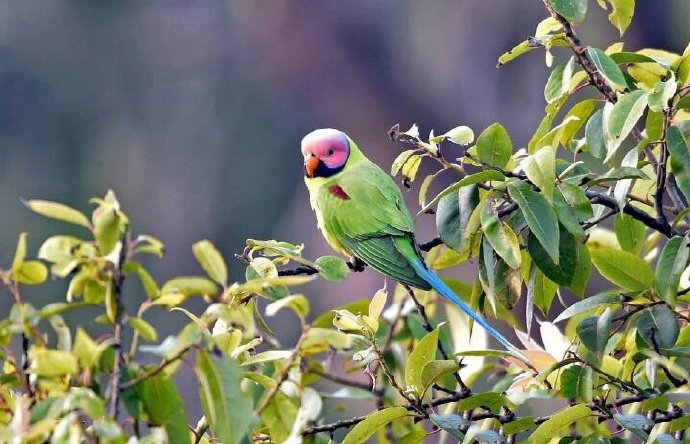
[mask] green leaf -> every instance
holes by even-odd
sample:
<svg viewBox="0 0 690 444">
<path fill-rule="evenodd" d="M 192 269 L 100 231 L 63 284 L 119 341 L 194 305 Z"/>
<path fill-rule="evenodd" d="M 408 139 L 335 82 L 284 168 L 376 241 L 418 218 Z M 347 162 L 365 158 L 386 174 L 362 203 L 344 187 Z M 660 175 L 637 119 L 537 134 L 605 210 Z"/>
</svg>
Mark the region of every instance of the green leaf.
<svg viewBox="0 0 690 444">
<path fill-rule="evenodd" d="M 653 421 L 642 414 L 614 414 L 613 417 L 614 421 L 629 431 L 642 440 L 645 441 L 650 437 L 644 430 L 646 428 L 651 429 L 654 425 Z"/>
<path fill-rule="evenodd" d="M 622 249 L 635 255 L 639 255 L 644 244 L 647 230 L 646 226 L 641 222 L 621 212 L 614 217 L 614 230 L 617 238 Z"/>
<path fill-rule="evenodd" d="M 500 413 L 502 407 L 505 406 L 512 407 L 510 402 L 502 393 L 492 392 L 485 392 L 470 396 L 470 397 L 458 401 L 456 408 L 459 412 L 469 411 L 479 407 L 486 407 L 495 413 Z"/>
<path fill-rule="evenodd" d="M 640 291 L 650 288 L 654 282 L 654 273 L 650 266 L 643 260 L 639 257 L 629 252 L 612 249 L 594 249 L 589 251 L 593 263 L 601 275 L 616 285 L 631 291 Z"/>
<path fill-rule="evenodd" d="M 575 216 L 581 221 L 586 220 L 593 217 L 593 211 L 591 203 L 582 188 L 568 182 L 561 182 L 558 186 L 558 188 L 561 192 L 565 200 L 570 206 Z"/>
<path fill-rule="evenodd" d="M 552 322 L 556 323 L 565 320 L 577 315 L 591 311 L 605 305 L 616 304 L 620 303 L 620 295 L 609 293 L 602 293 L 579 301 L 568 307 Z"/>
<path fill-rule="evenodd" d="M 474 140 L 474 133 L 470 127 L 464 126 L 459 126 L 450 130 L 444 134 L 451 142 L 461 146 L 465 146 L 471 144 Z"/>
<path fill-rule="evenodd" d="M 678 186 L 687 199 L 690 200 L 690 149 L 680 130 L 675 126 L 670 126 L 667 131 L 667 145 L 670 156 L 670 161 L 671 169 L 676 179 Z"/>
<path fill-rule="evenodd" d="M 525 416 L 517 419 L 511 422 L 504 424 L 503 427 L 505 435 L 511 435 L 516 434 L 522 431 L 531 429 L 536 427 L 533 417 Z"/>
<path fill-rule="evenodd" d="M 478 158 L 483 162 L 496 167 L 503 168 L 508 162 L 512 154 L 512 142 L 509 135 L 503 126 L 498 123 L 494 123 L 484 130 L 477 139 L 476 145 Z"/>
<path fill-rule="evenodd" d="M 467 227 L 474 209 L 479 204 L 479 194 L 477 186 L 467 186 L 469 187 L 461 188 L 444 196 L 439 202 L 436 213 L 436 225 L 439 236 L 445 245 L 457 251 L 464 251 L 468 243 L 465 233 Z"/>
<path fill-rule="evenodd" d="M 613 169 L 608 172 L 587 181 L 587 185 L 590 186 L 605 182 L 613 182 L 626 179 L 650 179 L 643 171 L 633 167 L 622 166 Z"/>
<path fill-rule="evenodd" d="M 589 402 L 592 400 L 593 372 L 591 367 L 585 367 L 578 365 L 572 365 L 561 372 L 560 383 L 560 387 L 565 397 L 575 399 L 579 402 Z"/>
<path fill-rule="evenodd" d="M 519 268 L 521 256 L 519 242 L 517 236 L 509 226 L 500 220 L 492 208 L 493 199 L 486 199 L 480 217 L 482 228 L 486 237 L 496 252 L 511 268 L 515 269 Z"/>
<path fill-rule="evenodd" d="M 567 63 L 557 65 L 551 73 L 545 86 L 544 95 L 547 103 L 551 103 L 562 97 L 568 92 L 575 64 L 574 57 L 573 55 Z"/>
<path fill-rule="evenodd" d="M 550 146 L 544 146 L 536 152 L 525 159 L 522 164 L 523 169 L 528 177 L 534 184 L 538 186 L 548 201 L 553 202 L 553 196 L 555 185 L 555 161 L 556 151 L 554 147 Z"/>
<path fill-rule="evenodd" d="M 655 59 L 646 55 L 634 52 L 619 52 L 610 55 L 611 59 L 615 61 L 617 64 L 636 63 L 658 63 Z"/>
<path fill-rule="evenodd" d="M 657 82 L 652 92 L 650 93 L 648 101 L 650 110 L 657 112 L 662 112 L 669 109 L 669 102 L 675 95 L 678 85 L 674 78 Z"/>
<path fill-rule="evenodd" d="M 585 139 L 590 153 L 595 157 L 602 160 L 606 155 L 606 144 L 603 126 L 603 110 L 599 109 L 593 114 L 587 122 L 585 128 Z"/>
<path fill-rule="evenodd" d="M 318 258 L 315 262 L 320 275 L 325 279 L 334 282 L 343 282 L 347 277 L 350 271 L 350 270 L 347 264 L 342 258 L 334 256 L 323 256 Z"/>
<path fill-rule="evenodd" d="M 612 11 L 608 16 L 610 23 L 616 27 L 619 31 L 621 36 L 622 36 L 630 24 L 634 13 L 635 4 L 635 0 L 607 0 L 612 6 Z"/>
<path fill-rule="evenodd" d="M 559 431 L 568 426 L 593 414 L 589 407 L 583 404 L 579 404 L 560 411 L 543 423 L 529 436 L 528 441 L 531 444 L 545 444 L 549 442 L 556 436 L 560 436 Z"/>
<path fill-rule="evenodd" d="M 35 285 L 43 283 L 47 279 L 48 273 L 47 267 L 42 263 L 38 261 L 25 261 L 21 266 L 18 272 L 14 277 L 18 282 L 29 285 Z"/>
<path fill-rule="evenodd" d="M 47 376 L 74 375 L 78 373 L 77 359 L 74 355 L 68 352 L 57 350 L 50 350 L 34 347 L 29 350 L 29 358 L 30 364 L 28 369 L 28 373 Z"/>
<path fill-rule="evenodd" d="M 410 354 L 405 370 L 405 381 L 406 385 L 415 387 L 418 394 L 420 395 L 424 386 L 422 378 L 422 373 L 425 365 L 429 362 L 435 360 L 439 335 L 439 330 L 435 329 L 427 334 L 419 341 Z"/>
<path fill-rule="evenodd" d="M 453 437 L 459 440 L 464 440 L 464 435 L 462 430 L 469 428 L 470 423 L 468 420 L 457 414 L 445 414 L 441 415 L 437 414 L 432 414 L 428 417 L 434 424 L 445 431 Z"/>
<path fill-rule="evenodd" d="M 622 95 L 611 111 L 608 121 L 608 133 L 611 138 L 607 145 L 607 155 L 605 161 L 606 162 L 616 154 L 621 143 L 630 133 L 644 113 L 647 106 L 648 93 L 643 90 L 636 90 L 629 93 Z"/>
<path fill-rule="evenodd" d="M 563 147 L 570 148 L 570 144 L 575 135 L 581 130 L 599 104 L 601 103 L 594 99 L 587 99 L 573 106 L 564 117 L 563 122 L 567 122 L 561 129 L 557 139 Z"/>
<path fill-rule="evenodd" d="M 570 286 L 577 268 L 578 254 L 578 245 L 573 236 L 561 226 L 557 237 L 558 261 L 554 262 L 542 244 L 537 238 L 533 232 L 529 233 L 527 244 L 528 251 L 534 262 L 544 275 L 557 284 L 563 286 Z"/>
<path fill-rule="evenodd" d="M 535 270 L 534 279 L 530 284 L 533 291 L 533 299 L 535 304 L 545 316 L 547 316 L 551 305 L 557 291 L 558 285 L 545 276 L 540 270 Z"/>
<path fill-rule="evenodd" d="M 609 337 L 611 330 L 611 311 L 607 308 L 601 316 L 590 316 L 584 319 L 577 325 L 576 332 L 582 343 L 600 360 Z"/>
<path fill-rule="evenodd" d="M 292 351 L 288 350 L 267 350 L 267 351 L 259 353 L 248 358 L 241 363 L 242 367 L 254 365 L 261 364 L 278 360 L 282 360 L 287 359 L 292 355 Z"/>
<path fill-rule="evenodd" d="M 241 367 L 233 360 L 227 357 L 221 357 L 200 351 L 197 357 L 196 371 L 200 386 L 200 396 L 203 411 L 216 438 L 226 444 L 238 444 L 245 440 L 252 422 L 253 409 L 251 396 L 243 392 L 241 385 L 243 374 Z"/>
<path fill-rule="evenodd" d="M 524 54 L 533 50 L 536 49 L 536 46 L 531 44 L 529 40 L 524 40 L 510 50 L 502 54 L 498 59 L 497 67 L 500 67 Z"/>
<path fill-rule="evenodd" d="M 559 258 L 558 246 L 559 244 L 559 230 L 557 217 L 553 209 L 545 198 L 541 194 L 537 193 L 525 182 L 517 181 L 508 184 L 508 192 L 510 196 L 519 206 L 531 231 L 539 241 L 554 263 L 558 264 Z"/>
<path fill-rule="evenodd" d="M 82 369 L 91 369 L 98 361 L 101 354 L 107 346 L 109 348 L 109 343 L 99 344 L 95 341 L 79 326 L 76 333 L 72 351 L 73 355 L 78 359 L 79 364 Z"/>
<path fill-rule="evenodd" d="M 225 285 L 228 278 L 228 273 L 226 264 L 224 259 L 220 252 L 216 248 L 210 240 L 202 240 L 195 243 L 192 247 L 194 256 L 211 279 L 221 285 Z"/>
<path fill-rule="evenodd" d="M 174 278 L 166 282 L 161 289 L 162 294 L 171 293 L 179 293 L 185 296 L 197 295 L 208 296 L 212 296 L 218 294 L 218 287 L 214 282 L 204 277 L 188 276 Z"/>
<path fill-rule="evenodd" d="M 87 217 L 83 213 L 64 204 L 43 200 L 29 200 L 27 201 L 23 201 L 23 204 L 33 211 L 43 216 L 82 226 L 88 228 L 90 227 L 90 223 Z"/>
<path fill-rule="evenodd" d="M 670 431 L 673 432 L 685 430 L 690 429 L 690 413 L 689 415 L 685 415 L 670 422 Z"/>
<path fill-rule="evenodd" d="M 25 259 L 27 251 L 27 241 L 28 233 L 24 232 L 19 235 L 11 270 L 13 275 L 16 275 L 20 270 Z"/>
<path fill-rule="evenodd" d="M 622 72 L 615 62 L 603 51 L 600 49 L 588 46 L 587 51 L 597 69 L 611 85 L 613 87 L 617 89 L 622 90 L 626 88 L 626 82 Z"/>
<path fill-rule="evenodd" d="M 136 387 L 139 393 L 151 426 L 161 425 L 165 427 L 169 442 L 172 444 L 187 444 L 191 443 L 190 434 L 188 427 L 189 421 L 185 409 L 185 405 L 183 400 L 179 393 L 175 384 L 163 371 L 145 380 Z"/>
<path fill-rule="evenodd" d="M 572 23 L 577 24 L 583 21 L 587 12 L 587 0 L 552 0 L 551 3 L 555 11 Z"/>
<path fill-rule="evenodd" d="M 435 382 L 440 377 L 445 374 L 456 372 L 460 368 L 457 362 L 450 360 L 433 360 L 424 364 L 421 374 L 422 393 L 425 393 L 429 386 Z"/>
<path fill-rule="evenodd" d="M 107 255 L 113 250 L 120 240 L 121 234 L 121 225 L 123 221 L 119 212 L 114 206 L 104 203 L 95 210 L 93 214 L 94 234 L 102 255 Z"/>
<path fill-rule="evenodd" d="M 158 340 L 157 332 L 153 326 L 142 318 L 138 317 L 130 318 L 129 317 L 128 322 L 133 329 L 145 340 L 151 342 L 157 342 Z"/>
<path fill-rule="evenodd" d="M 359 423 L 346 435 L 341 444 L 363 444 L 378 430 L 395 420 L 401 418 L 405 417 L 409 414 L 404 407 L 389 407 L 375 412 L 371 414 L 364 420 Z"/>
<path fill-rule="evenodd" d="M 690 248 L 688 236 L 683 237 L 675 236 L 667 241 L 662 251 L 657 264 L 655 274 L 655 288 L 660 297 L 669 304 L 674 304 L 676 298 L 681 275 L 687 266 L 690 253 Z"/>
<path fill-rule="evenodd" d="M 581 297 L 586 293 L 591 276 L 591 272 L 592 264 L 588 249 L 584 244 L 578 244 L 577 253 L 577 263 L 570 287 L 574 293 Z"/>
<path fill-rule="evenodd" d="M 160 294 L 160 290 L 156 282 L 147 270 L 146 270 L 140 262 L 130 260 L 125 263 L 124 270 L 129 273 L 136 273 L 149 299 L 156 299 Z"/>
<path fill-rule="evenodd" d="M 422 208 L 419 213 L 420 214 L 427 211 L 443 198 L 457 191 L 461 188 L 480 183 L 491 181 L 501 181 L 505 180 L 505 176 L 499 171 L 488 169 L 472 174 L 470 174 L 464 177 L 459 181 L 449 186 L 442 191 L 433 199 Z"/>
<path fill-rule="evenodd" d="M 660 305 L 655 305 L 644 310 L 638 321 L 637 327 L 637 331 L 640 336 L 647 344 L 652 349 L 660 348 L 669 349 L 673 347 L 678 339 L 679 331 L 678 321 L 674 312 L 666 305 L 662 304 Z"/>
</svg>

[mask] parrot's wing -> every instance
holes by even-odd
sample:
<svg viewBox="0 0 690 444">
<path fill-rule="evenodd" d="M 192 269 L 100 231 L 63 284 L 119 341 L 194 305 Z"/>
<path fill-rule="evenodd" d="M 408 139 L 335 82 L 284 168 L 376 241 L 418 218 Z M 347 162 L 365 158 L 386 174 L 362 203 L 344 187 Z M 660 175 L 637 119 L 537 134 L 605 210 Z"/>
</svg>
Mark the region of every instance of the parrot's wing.
<svg viewBox="0 0 690 444">
<path fill-rule="evenodd" d="M 390 177 L 374 164 L 368 162 L 344 172 L 338 180 L 338 185 L 342 190 L 347 199 L 326 196 L 324 204 L 319 206 L 323 214 L 325 228 L 356 256 L 375 269 L 402 283 L 429 290 L 429 284 L 417 274 L 410 261 L 420 259 L 414 245 L 414 228 L 411 216 L 405 205 L 400 190 Z"/>
</svg>

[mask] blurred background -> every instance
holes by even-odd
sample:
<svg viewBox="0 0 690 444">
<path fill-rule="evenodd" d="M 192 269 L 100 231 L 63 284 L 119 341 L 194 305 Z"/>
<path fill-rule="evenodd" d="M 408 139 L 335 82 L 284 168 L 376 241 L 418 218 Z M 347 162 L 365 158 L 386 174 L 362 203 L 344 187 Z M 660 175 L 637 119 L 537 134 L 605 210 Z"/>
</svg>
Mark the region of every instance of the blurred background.
<svg viewBox="0 0 690 444">
<path fill-rule="evenodd" d="M 19 197 L 57 200 L 89 212 L 88 199 L 113 188 L 133 222 L 133 232 L 153 234 L 167 243 L 167 258 L 150 264 L 159 283 L 175 275 L 202 274 L 191 253 L 192 242 L 208 237 L 226 255 L 234 279 L 242 279 L 245 267 L 232 256 L 243 249 L 246 238 L 271 238 L 306 244 L 305 256 L 315 258 L 330 251 L 317 230 L 302 181 L 301 136 L 319 126 L 343 129 L 386 170 L 401 148 L 388 140 L 386 131 L 397 122 L 405 129 L 416 122 L 425 135 L 432 127 L 439 133 L 463 123 L 474 128 L 476 133 L 497 120 L 511 133 L 515 149 L 525 145 L 544 113 L 543 86 L 549 73 L 542 51 L 535 51 L 497 70 L 497 57 L 534 32 L 535 25 L 546 16 L 541 1 L 510 0 L 364 1 L 248 1 L 208 0 L 201 2 L 167 0 L 142 2 L 66 1 L 40 2 L 13 1 L 0 3 L 0 206 L 2 213 L 0 264 L 10 264 L 19 231 L 29 231 L 32 254 L 48 235 L 70 231 L 70 226 L 41 218 L 22 207 Z M 638 1 L 635 18 L 627 34 L 628 51 L 647 45 L 682 52 L 690 37 L 688 0 Z M 313 284 L 308 290 L 314 314 L 372 294 L 384 282 L 380 276 L 370 271 L 348 278 L 346 285 Z M 580 33 L 587 44 L 605 48 L 619 37 L 594 1 Z M 146 317 L 161 328 L 161 337 L 176 331 L 186 320 L 181 313 L 152 310 Z M 27 300 L 36 304 L 63 299 L 65 283 L 56 283 L 49 292 L 27 293 Z M 418 218 L 420 242 L 433 238 L 433 216 Z M 143 292 L 138 285 L 129 285 L 124 306 L 143 299 Z M 297 336 L 297 322 L 286 322 L 285 343 Z M 555 49 L 556 64 L 565 60 L 565 50 Z M 0 310 L 8 310 L 10 297 L 2 297 Z M 409 205 L 415 205 L 417 188 L 413 187 Z"/>
</svg>

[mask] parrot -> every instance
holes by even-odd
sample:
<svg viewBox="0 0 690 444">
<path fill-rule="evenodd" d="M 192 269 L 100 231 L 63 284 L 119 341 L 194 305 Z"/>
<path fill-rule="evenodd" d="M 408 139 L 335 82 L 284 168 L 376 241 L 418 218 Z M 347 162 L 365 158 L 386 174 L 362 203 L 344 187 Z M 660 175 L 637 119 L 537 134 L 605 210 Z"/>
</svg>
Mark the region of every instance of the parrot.
<svg viewBox="0 0 690 444">
<path fill-rule="evenodd" d="M 305 183 L 309 193 L 310 204 L 315 213 L 318 227 L 332 249 L 350 258 L 352 267 L 367 265 L 379 272 L 407 286 L 425 290 L 433 289 L 460 309 L 481 326 L 509 351 L 524 360 L 524 356 L 519 349 L 456 295 L 448 285 L 426 265 L 415 240 L 415 231 L 412 217 L 405 204 L 401 190 L 390 176 L 365 156 L 352 139 L 340 130 L 327 128 L 313 130 L 302 139 L 301 147 L 304 163 Z"/>
</svg>

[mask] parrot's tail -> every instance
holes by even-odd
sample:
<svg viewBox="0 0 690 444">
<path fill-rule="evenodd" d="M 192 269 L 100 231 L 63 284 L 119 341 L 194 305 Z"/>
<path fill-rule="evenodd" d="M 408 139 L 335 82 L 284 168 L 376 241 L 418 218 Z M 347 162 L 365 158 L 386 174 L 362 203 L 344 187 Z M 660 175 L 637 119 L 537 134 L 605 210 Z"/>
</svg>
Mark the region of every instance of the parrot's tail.
<svg viewBox="0 0 690 444">
<path fill-rule="evenodd" d="M 518 358 L 526 362 L 529 362 L 525 355 L 503 335 L 479 315 L 472 310 L 470 306 L 460 299 L 443 281 L 443 280 L 427 267 L 421 259 L 410 261 L 416 272 L 426 281 L 442 296 L 454 304 L 480 325 L 509 351 Z"/>
</svg>

